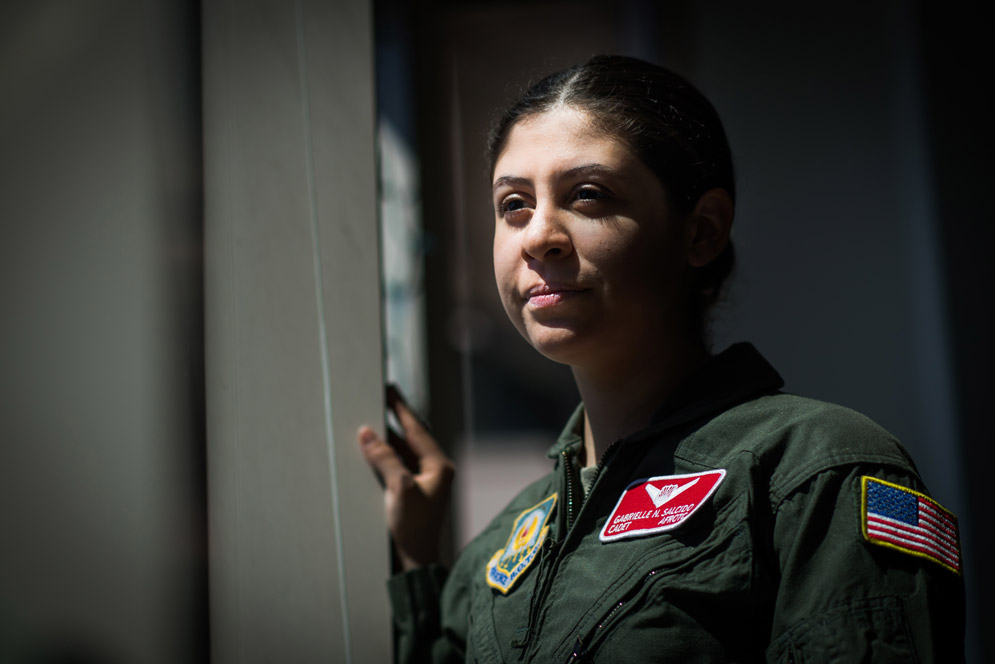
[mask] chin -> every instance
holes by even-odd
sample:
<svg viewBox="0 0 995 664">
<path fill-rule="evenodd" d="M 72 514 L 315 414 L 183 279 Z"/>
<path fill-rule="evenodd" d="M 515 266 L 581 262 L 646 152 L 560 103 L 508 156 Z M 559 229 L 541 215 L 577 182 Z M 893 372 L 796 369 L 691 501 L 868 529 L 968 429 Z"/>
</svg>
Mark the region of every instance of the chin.
<svg viewBox="0 0 995 664">
<path fill-rule="evenodd" d="M 584 337 L 571 329 L 565 328 L 543 327 L 539 330 L 531 329 L 524 335 L 530 344 L 543 356 L 555 362 L 570 365 L 578 364 L 580 359 L 584 356 L 589 345 Z"/>
</svg>

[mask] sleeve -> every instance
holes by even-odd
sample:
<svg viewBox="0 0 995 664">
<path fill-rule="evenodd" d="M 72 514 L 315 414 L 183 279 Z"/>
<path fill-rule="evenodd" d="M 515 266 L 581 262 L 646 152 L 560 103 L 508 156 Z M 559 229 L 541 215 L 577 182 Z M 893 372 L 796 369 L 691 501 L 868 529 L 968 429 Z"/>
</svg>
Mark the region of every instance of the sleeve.
<svg viewBox="0 0 995 664">
<path fill-rule="evenodd" d="M 389 598 L 393 615 L 395 646 L 395 661 L 401 664 L 463 662 L 463 646 L 452 630 L 445 627 L 444 613 L 450 612 L 442 607 L 448 606 L 449 602 L 443 602 L 443 588 L 448 576 L 446 569 L 440 565 L 436 564 L 392 576 L 387 582 Z"/>
<path fill-rule="evenodd" d="M 922 483 L 913 471 L 879 466 L 849 466 L 824 470 L 798 485 L 774 507 L 772 554 L 779 574 L 767 660 L 771 662 L 964 662 L 964 583 L 959 571 L 959 552 L 955 570 L 922 555 L 867 539 L 863 525 L 867 506 L 864 477 L 877 478 L 895 489 L 897 498 L 923 491 Z"/>
</svg>

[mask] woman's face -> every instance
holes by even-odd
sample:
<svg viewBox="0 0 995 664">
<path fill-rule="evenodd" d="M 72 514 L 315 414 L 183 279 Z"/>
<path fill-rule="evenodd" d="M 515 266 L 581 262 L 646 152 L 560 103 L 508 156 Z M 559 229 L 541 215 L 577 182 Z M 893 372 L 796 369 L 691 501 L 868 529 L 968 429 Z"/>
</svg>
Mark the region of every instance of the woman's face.
<svg viewBox="0 0 995 664">
<path fill-rule="evenodd" d="M 625 143 L 596 129 L 585 112 L 569 106 L 521 120 L 512 130 L 494 168 L 493 197 L 496 214 L 494 265 L 497 284 L 507 315 L 523 336 L 546 357 L 577 367 L 621 365 L 660 344 L 672 343 L 687 327 L 682 281 L 687 263 L 682 222 L 671 215 L 663 185 Z"/>
</svg>

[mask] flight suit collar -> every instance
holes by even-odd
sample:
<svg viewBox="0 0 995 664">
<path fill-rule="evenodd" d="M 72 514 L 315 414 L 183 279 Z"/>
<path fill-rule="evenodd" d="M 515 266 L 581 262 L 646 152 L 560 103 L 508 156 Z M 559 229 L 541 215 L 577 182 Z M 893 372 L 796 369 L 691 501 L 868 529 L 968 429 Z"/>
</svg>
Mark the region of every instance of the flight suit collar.
<svg viewBox="0 0 995 664">
<path fill-rule="evenodd" d="M 750 343 L 736 343 L 722 352 L 709 358 L 673 395 L 658 408 L 648 427 L 630 436 L 629 440 L 643 439 L 694 420 L 716 414 L 754 397 L 780 389 L 784 383 L 780 375 Z M 577 454 L 583 445 L 583 428 L 584 416 L 583 403 L 572 414 L 557 441 L 547 452 L 548 457 L 557 458 L 566 450 L 572 455 Z"/>
</svg>

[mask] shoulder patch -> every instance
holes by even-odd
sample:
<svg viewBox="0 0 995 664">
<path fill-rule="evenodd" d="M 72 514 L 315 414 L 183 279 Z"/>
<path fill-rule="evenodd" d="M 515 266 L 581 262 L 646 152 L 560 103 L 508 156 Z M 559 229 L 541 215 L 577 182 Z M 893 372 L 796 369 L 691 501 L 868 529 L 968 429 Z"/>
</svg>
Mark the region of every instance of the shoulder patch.
<svg viewBox="0 0 995 664">
<path fill-rule="evenodd" d="M 515 520 L 505 548 L 497 550 L 486 566 L 486 580 L 488 585 L 506 594 L 533 562 L 549 530 L 548 521 L 558 496 L 554 493 L 538 504 L 522 512 Z"/>
<path fill-rule="evenodd" d="M 956 573 L 961 575 L 961 558 L 957 517 L 925 494 L 871 476 L 862 476 L 861 523 L 863 536 L 866 541 L 919 557 L 931 560 Z"/>
<path fill-rule="evenodd" d="M 727 474 L 723 468 L 694 474 L 651 477 L 634 481 L 625 490 L 607 520 L 599 536 L 603 543 L 625 538 L 639 537 L 675 529 L 682 524 L 708 500 Z"/>
</svg>

